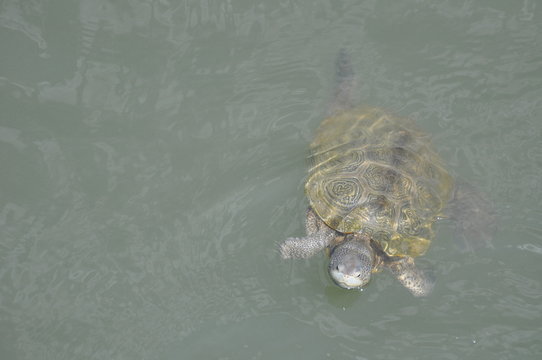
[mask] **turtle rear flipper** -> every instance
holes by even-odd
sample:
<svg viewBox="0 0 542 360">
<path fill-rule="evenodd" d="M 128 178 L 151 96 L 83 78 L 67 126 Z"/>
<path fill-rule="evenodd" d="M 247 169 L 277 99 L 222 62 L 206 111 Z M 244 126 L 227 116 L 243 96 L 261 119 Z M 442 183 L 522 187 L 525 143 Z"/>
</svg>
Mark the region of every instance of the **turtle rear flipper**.
<svg viewBox="0 0 542 360">
<path fill-rule="evenodd" d="M 462 251 L 469 252 L 482 248 L 493 248 L 492 241 L 496 226 L 496 215 L 490 201 L 479 191 L 473 186 L 465 182 L 458 182 L 455 189 L 453 198 L 447 208 L 446 217 L 454 221 L 455 225 L 455 237 L 459 246 Z"/>
</svg>

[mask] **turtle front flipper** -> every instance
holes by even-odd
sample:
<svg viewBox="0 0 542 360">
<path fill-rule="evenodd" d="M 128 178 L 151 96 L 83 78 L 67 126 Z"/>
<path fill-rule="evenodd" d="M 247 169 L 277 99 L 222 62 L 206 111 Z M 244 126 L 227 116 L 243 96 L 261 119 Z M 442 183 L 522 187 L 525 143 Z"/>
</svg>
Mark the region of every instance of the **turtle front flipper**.
<svg viewBox="0 0 542 360">
<path fill-rule="evenodd" d="M 323 250 L 332 243 L 338 234 L 336 231 L 330 228 L 309 208 L 307 211 L 306 220 L 306 228 L 307 236 L 300 238 L 288 238 L 280 244 L 280 254 L 283 259 L 294 258 L 308 258 Z"/>
<path fill-rule="evenodd" d="M 402 285 L 408 289 L 414 296 L 419 297 L 427 296 L 432 292 L 435 283 L 435 279 L 429 271 L 418 268 L 412 258 L 407 256 L 387 261 L 385 265 Z"/>
<path fill-rule="evenodd" d="M 445 212 L 445 217 L 455 222 L 455 237 L 461 250 L 466 251 L 472 251 L 481 248 L 492 248 L 492 240 L 496 226 L 496 216 L 491 203 L 485 196 L 485 195 L 466 182 L 462 181 L 457 183 L 453 196 Z"/>
</svg>

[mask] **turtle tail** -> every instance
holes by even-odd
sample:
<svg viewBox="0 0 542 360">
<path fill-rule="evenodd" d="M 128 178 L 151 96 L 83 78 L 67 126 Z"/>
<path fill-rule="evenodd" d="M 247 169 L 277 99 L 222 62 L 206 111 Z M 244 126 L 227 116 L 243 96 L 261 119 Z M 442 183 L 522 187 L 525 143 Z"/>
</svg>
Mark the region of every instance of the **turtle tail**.
<svg viewBox="0 0 542 360">
<path fill-rule="evenodd" d="M 336 81 L 334 94 L 330 109 L 330 115 L 332 115 L 350 108 L 353 106 L 352 93 L 355 86 L 355 75 L 352 64 L 350 53 L 344 48 L 339 51 L 336 59 L 335 68 L 335 77 Z"/>
</svg>

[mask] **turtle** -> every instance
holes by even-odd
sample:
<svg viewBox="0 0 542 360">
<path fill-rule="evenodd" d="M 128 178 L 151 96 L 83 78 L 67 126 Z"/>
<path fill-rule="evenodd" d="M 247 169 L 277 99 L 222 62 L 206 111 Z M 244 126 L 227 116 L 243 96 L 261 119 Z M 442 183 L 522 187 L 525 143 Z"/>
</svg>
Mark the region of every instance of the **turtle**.
<svg viewBox="0 0 542 360">
<path fill-rule="evenodd" d="M 308 175 L 305 182 L 305 191 L 309 204 L 306 214 L 306 237 L 291 237 L 279 244 L 282 258 L 308 258 L 325 249 L 330 257 L 328 268 L 329 275 L 336 284 L 345 289 L 362 289 L 369 283 L 372 274 L 386 267 L 396 279 L 416 297 L 430 295 L 435 283 L 432 273 L 419 267 L 414 259 L 426 253 L 435 237 L 433 225 L 438 219 L 454 217 L 445 211 L 454 198 L 467 199 L 472 203 L 483 203 L 458 191 L 455 180 L 432 145 L 429 135 L 425 133 L 410 119 L 398 117 L 378 107 L 353 106 L 351 98 L 354 77 L 349 52 L 341 50 L 337 59 L 337 71 L 338 85 L 329 115 L 319 126 L 310 147 Z M 455 204 L 454 208 L 464 212 L 458 216 L 459 223 L 472 229 L 477 222 L 472 220 L 473 213 L 486 214 L 481 208 L 463 209 L 461 204 Z M 488 235 L 485 243 L 491 242 Z"/>
</svg>

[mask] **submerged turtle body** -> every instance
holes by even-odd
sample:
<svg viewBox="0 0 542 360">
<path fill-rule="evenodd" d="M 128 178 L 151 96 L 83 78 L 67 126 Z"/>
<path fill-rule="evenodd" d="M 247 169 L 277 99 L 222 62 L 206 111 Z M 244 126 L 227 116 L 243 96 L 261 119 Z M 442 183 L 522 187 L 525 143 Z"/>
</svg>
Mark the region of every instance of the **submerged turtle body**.
<svg viewBox="0 0 542 360">
<path fill-rule="evenodd" d="M 387 256 L 405 256 L 416 257 L 425 253 L 433 238 L 432 225 L 452 195 L 453 180 L 443 166 L 440 158 L 432 148 L 427 135 L 420 131 L 409 119 L 396 118 L 377 108 L 362 108 L 345 111 L 324 120 L 320 126 L 311 145 L 310 167 L 305 189 L 311 208 L 328 227 L 342 234 L 359 233 L 371 239 Z"/>
<path fill-rule="evenodd" d="M 454 181 L 433 149 L 429 138 L 408 119 L 396 118 L 377 108 L 356 108 L 352 106 L 352 92 L 355 82 L 350 56 L 341 50 L 336 63 L 336 86 L 334 99 L 330 107 L 330 116 L 321 123 L 310 146 L 309 169 L 305 189 L 309 204 L 306 215 L 306 237 L 289 237 L 279 245 L 282 258 L 308 258 L 325 249 L 330 256 L 328 271 L 335 284 L 347 289 L 360 289 L 370 282 L 372 272 L 387 268 L 414 296 L 427 296 L 431 291 L 435 282 L 431 274 L 416 265 L 415 258 L 425 253 L 433 240 L 432 224 L 441 216 L 447 203 L 452 202 L 451 210 L 458 210 L 452 216 L 463 240 L 475 234 L 481 244 L 490 244 L 493 218 L 482 198 L 462 185 L 462 189 L 454 187 Z"/>
</svg>

